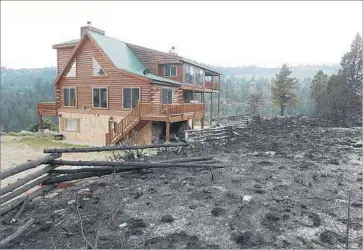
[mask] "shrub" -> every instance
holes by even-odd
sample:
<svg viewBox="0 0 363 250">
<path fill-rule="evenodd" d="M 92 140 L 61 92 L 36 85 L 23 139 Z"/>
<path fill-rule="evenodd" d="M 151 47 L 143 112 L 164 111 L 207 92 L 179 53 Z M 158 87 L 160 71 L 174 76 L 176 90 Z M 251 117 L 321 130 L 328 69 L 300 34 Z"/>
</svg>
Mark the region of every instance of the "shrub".
<svg viewBox="0 0 363 250">
<path fill-rule="evenodd" d="M 42 127 L 43 125 L 43 129 L 48 129 L 52 131 L 58 131 L 58 127 L 55 123 L 48 119 L 44 119 L 43 122 Z M 33 132 L 38 132 L 39 124 L 40 123 L 35 123 L 35 124 L 31 126 L 26 130 Z"/>
</svg>

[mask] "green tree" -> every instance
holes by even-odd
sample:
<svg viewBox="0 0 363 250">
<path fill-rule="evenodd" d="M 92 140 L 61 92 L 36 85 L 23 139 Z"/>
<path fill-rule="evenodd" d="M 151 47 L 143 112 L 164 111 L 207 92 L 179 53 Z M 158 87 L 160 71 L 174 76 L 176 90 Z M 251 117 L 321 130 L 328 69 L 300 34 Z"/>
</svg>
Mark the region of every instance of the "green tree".
<svg viewBox="0 0 363 250">
<path fill-rule="evenodd" d="M 290 76 L 292 72 L 290 70 L 286 64 L 283 64 L 282 68 L 279 74 L 276 74 L 276 79 L 273 80 L 271 87 L 272 100 L 272 104 L 280 108 L 280 115 L 282 116 L 284 115 L 284 111 L 286 107 L 294 106 L 298 104 L 298 100 L 296 92 L 296 79 Z"/>
<path fill-rule="evenodd" d="M 326 88 L 328 84 L 329 79 L 328 75 L 324 74 L 325 73 L 321 70 L 319 70 L 317 74 L 314 77 L 314 78 L 311 83 L 310 87 L 309 96 L 310 100 L 312 100 L 315 102 L 316 102 L 321 94 L 326 91 Z"/>
<path fill-rule="evenodd" d="M 249 96 L 247 101 L 247 105 L 245 110 L 245 114 L 255 116 L 260 114 L 260 106 L 262 105 L 263 101 L 263 97 L 262 92 L 258 91 L 253 91 Z"/>
<path fill-rule="evenodd" d="M 358 33 L 355 38 L 351 45 L 351 50 L 344 55 L 341 61 L 341 68 L 338 73 L 345 78 L 346 83 L 346 87 L 353 93 L 357 94 L 361 93 L 362 88 L 363 72 L 363 62 L 362 39 L 359 33 Z"/>
</svg>

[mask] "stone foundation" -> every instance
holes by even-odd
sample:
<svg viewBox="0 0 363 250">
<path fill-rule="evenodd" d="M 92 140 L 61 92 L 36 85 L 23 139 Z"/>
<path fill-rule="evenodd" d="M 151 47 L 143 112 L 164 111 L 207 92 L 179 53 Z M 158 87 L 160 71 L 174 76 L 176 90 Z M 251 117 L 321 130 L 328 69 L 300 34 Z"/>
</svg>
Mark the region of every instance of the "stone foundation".
<svg viewBox="0 0 363 250">
<path fill-rule="evenodd" d="M 60 133 L 64 135 L 65 139 L 70 141 L 77 142 L 88 143 L 94 145 L 105 146 L 105 134 L 109 131 L 109 127 L 110 115 L 84 114 L 60 112 L 61 116 L 59 119 L 59 127 Z M 151 122 L 147 122 L 138 132 L 137 130 L 133 140 L 136 144 L 150 144 L 152 136 Z M 77 127 L 77 131 L 73 132 L 65 130 L 65 126 L 64 121 L 65 118 L 77 119 L 79 123 Z M 112 120 L 116 122 L 120 122 L 123 117 L 121 116 L 112 116 Z"/>
</svg>

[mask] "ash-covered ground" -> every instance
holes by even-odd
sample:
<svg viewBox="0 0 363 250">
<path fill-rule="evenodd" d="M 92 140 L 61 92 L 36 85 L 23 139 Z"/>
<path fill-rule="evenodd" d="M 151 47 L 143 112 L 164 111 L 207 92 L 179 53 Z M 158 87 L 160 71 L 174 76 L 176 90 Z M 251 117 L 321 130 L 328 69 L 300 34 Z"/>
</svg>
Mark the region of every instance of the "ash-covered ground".
<svg viewBox="0 0 363 250">
<path fill-rule="evenodd" d="M 2 217 L 1 239 L 9 235 L 31 218 L 36 218 L 33 226 L 5 247 L 14 248 L 193 248 L 345 248 L 347 243 L 348 206 L 350 198 L 349 235 L 348 243 L 350 248 L 362 248 L 362 205 L 363 181 L 361 128 L 323 128 L 302 119 L 288 118 L 265 121 L 252 127 L 235 129 L 236 137 L 223 143 L 208 143 L 184 149 L 180 155 L 170 150 L 143 160 L 155 161 L 165 159 L 205 156 L 211 156 L 230 166 L 226 168 L 210 170 L 201 168 L 191 169 L 180 168 L 156 169 L 117 174 L 87 180 L 67 189 L 57 189 L 45 198 L 38 198 L 28 204 L 25 211 L 16 224 L 8 224 L 16 210 Z"/>
</svg>

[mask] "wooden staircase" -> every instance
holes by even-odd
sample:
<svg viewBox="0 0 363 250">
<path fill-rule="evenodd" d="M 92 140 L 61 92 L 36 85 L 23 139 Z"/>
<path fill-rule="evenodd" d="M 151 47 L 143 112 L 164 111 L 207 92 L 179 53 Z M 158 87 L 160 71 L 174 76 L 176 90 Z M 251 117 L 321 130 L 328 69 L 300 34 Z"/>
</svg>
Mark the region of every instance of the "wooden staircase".
<svg viewBox="0 0 363 250">
<path fill-rule="evenodd" d="M 106 133 L 105 137 L 106 141 L 106 145 L 116 144 L 123 139 L 127 135 L 139 124 L 140 120 L 140 114 L 139 105 L 137 105 L 130 113 L 123 118 L 120 122 L 115 125 L 113 129 Z"/>
</svg>

